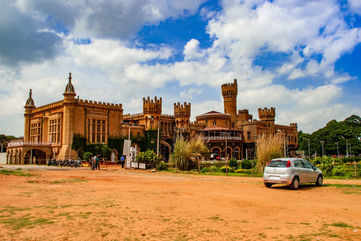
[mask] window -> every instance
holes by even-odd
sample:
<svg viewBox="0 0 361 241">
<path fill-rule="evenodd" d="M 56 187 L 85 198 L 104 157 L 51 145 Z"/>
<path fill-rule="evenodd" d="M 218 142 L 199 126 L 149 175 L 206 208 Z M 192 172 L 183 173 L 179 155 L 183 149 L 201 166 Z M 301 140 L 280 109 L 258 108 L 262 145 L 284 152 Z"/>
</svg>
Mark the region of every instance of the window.
<svg viewBox="0 0 361 241">
<path fill-rule="evenodd" d="M 105 120 L 101 120 L 89 119 L 88 122 L 88 128 L 87 126 L 88 134 L 88 142 L 91 143 L 96 143 L 100 144 L 101 143 L 105 143 L 106 139 L 106 125 Z"/>
<path fill-rule="evenodd" d="M 37 123 L 32 123 L 30 126 L 30 140 L 32 143 L 36 143 L 40 142 L 41 126 L 40 122 L 35 122 Z"/>
<path fill-rule="evenodd" d="M 302 160 L 303 164 L 304 164 L 304 168 L 312 169 L 313 167 L 308 161 L 304 160 Z"/>
<path fill-rule="evenodd" d="M 249 130 L 247 133 L 247 139 L 250 140 L 251 138 L 251 132 Z"/>
<path fill-rule="evenodd" d="M 216 120 L 213 120 L 213 126 L 216 126 Z"/>
<path fill-rule="evenodd" d="M 294 166 L 297 168 L 303 168 L 304 167 L 302 161 L 300 160 L 295 160 L 294 162 Z"/>
<path fill-rule="evenodd" d="M 49 121 L 49 128 L 48 135 L 48 139 L 50 143 L 58 143 L 59 139 L 60 139 L 58 133 L 59 135 L 59 124 L 58 119 L 53 119 Z"/>
</svg>

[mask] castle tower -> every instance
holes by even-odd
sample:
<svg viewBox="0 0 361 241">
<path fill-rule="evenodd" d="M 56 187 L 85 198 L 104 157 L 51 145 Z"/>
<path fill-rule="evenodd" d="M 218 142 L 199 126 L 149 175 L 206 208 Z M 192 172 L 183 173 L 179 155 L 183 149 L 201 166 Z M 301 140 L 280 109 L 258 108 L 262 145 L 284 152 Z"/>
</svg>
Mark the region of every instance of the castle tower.
<svg viewBox="0 0 361 241">
<path fill-rule="evenodd" d="M 191 104 L 186 102 L 183 103 L 185 104 L 181 104 L 178 102 L 179 103 L 174 103 L 174 113 L 176 125 L 176 128 L 185 128 L 185 129 L 189 127 L 191 111 Z"/>
<path fill-rule="evenodd" d="M 143 96 L 143 113 L 146 119 L 146 121 L 145 126 L 146 130 L 155 129 L 157 129 L 160 124 L 160 118 L 162 111 L 162 98 L 160 97 L 161 98 L 154 97 L 154 99 L 150 99 L 149 95 L 146 99 Z"/>
<path fill-rule="evenodd" d="M 273 107 L 269 108 L 271 109 L 265 108 L 259 108 L 258 110 L 258 114 L 260 121 L 262 121 L 268 123 L 268 125 L 273 125 L 275 121 L 275 108 Z"/>
<path fill-rule="evenodd" d="M 29 94 L 29 96 L 24 107 L 25 108 L 24 117 L 24 142 L 27 143 L 30 141 L 30 125 L 31 115 L 34 108 L 35 110 L 35 106 L 34 101 L 32 98 L 32 89 L 30 89 Z"/>
<path fill-rule="evenodd" d="M 74 109 L 74 103 L 76 102 L 75 97 L 76 93 L 71 81 L 72 81 L 72 77 L 71 73 L 69 73 L 68 82 L 66 86 L 65 90 L 63 94 L 64 98 L 63 123 L 62 134 L 62 145 L 61 149 L 59 153 L 58 159 L 62 160 L 75 159 L 77 158 L 77 155 L 75 151 L 71 149 L 72 145 L 73 135 Z"/>
<path fill-rule="evenodd" d="M 237 96 L 238 92 L 237 83 L 237 78 L 236 80 L 235 78 L 233 83 L 227 83 L 222 85 L 222 94 L 224 101 L 224 112 L 231 115 L 232 121 L 234 123 L 237 117 Z"/>
</svg>

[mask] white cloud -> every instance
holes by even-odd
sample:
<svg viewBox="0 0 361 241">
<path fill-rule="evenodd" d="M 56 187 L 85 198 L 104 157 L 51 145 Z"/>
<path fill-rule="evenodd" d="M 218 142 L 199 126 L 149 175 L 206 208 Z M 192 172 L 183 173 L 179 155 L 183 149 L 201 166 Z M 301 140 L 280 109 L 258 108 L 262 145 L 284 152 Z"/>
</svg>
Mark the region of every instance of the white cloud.
<svg viewBox="0 0 361 241">
<path fill-rule="evenodd" d="M 361 1 L 357 0 L 348 0 L 349 5 L 351 10 L 356 13 L 361 14 Z"/>
<path fill-rule="evenodd" d="M 360 29 L 350 29 L 344 21 L 337 2 L 333 0 L 305 1 L 277 0 L 272 2 L 261 0 L 223 0 L 222 12 L 212 13 L 203 10 L 202 16 L 210 20 L 206 30 L 214 40 L 211 47 L 202 50 L 198 39 L 190 39 L 183 48 L 184 60 L 173 62 L 167 62 L 176 52 L 169 46 L 140 46 L 126 39 L 136 33 L 144 24 L 156 24 L 165 19 L 194 13 L 203 1 L 124 1 L 94 1 L 87 5 L 85 0 L 65 1 L 54 0 L 51 4 L 46 0 L 30 1 L 17 0 L 17 6 L 21 11 L 39 19 L 52 15 L 70 29 L 71 34 L 66 37 L 60 35 L 64 50 L 54 58 L 31 64 L 24 64 L 15 70 L 8 67 L 0 68 L 0 83 L 3 89 L 0 93 L 0 104 L 5 107 L 0 110 L 0 121 L 7 120 L 7 128 L 18 135 L 22 135 L 22 124 L 9 122 L 14 116 L 21 116 L 28 89 L 33 88 L 35 104 L 39 105 L 60 99 L 65 86 L 65 73 L 73 72 L 75 90 L 80 97 L 123 104 L 126 112 L 136 113 L 141 111 L 141 97 L 151 96 L 170 85 L 180 85 L 181 91 L 166 94 L 170 95 L 164 107 L 167 112 L 172 113 L 172 106 L 167 102 L 180 101 L 197 95 L 197 101 L 192 104 L 192 118 L 199 114 L 212 110 L 223 111 L 223 103 L 210 96 L 200 87 L 219 88 L 221 84 L 237 78 L 239 91 L 238 104 L 239 109 L 249 108 L 253 114 L 258 107 L 276 106 L 279 123 L 298 122 L 300 128 L 306 131 L 312 131 L 331 119 L 341 119 L 352 113 L 361 114 L 360 109 L 343 103 L 342 98 L 345 94 L 340 84 L 354 78 L 348 74 L 335 72 L 334 63 L 344 54 L 351 51 L 360 41 Z M 290 57 L 273 70 L 253 63 L 257 56 L 265 52 L 283 53 Z M 318 79 L 313 83 L 308 81 L 308 87 L 297 89 L 286 87 L 285 83 L 273 82 L 281 76 L 288 76 L 289 81 L 305 78 Z M 75 45 L 71 39 L 83 36 L 91 36 L 91 45 Z M 318 55 L 321 59 L 315 59 L 313 55 Z"/>
</svg>

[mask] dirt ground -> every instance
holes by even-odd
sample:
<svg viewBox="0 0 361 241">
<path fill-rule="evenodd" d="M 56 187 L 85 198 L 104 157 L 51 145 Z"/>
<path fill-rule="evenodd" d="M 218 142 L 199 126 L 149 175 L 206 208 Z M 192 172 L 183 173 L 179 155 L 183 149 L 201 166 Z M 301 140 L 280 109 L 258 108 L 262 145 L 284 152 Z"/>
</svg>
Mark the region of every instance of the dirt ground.
<svg viewBox="0 0 361 241">
<path fill-rule="evenodd" d="M 157 240 L 183 241 L 190 240 L 361 240 L 361 180 L 324 180 L 329 184 L 322 187 L 306 186 L 296 191 L 283 187 L 265 188 L 261 178 L 190 175 L 116 169 L 93 171 L 85 169 L 51 169 L 41 168 L 24 171 L 30 176 L 0 175 L 0 240 Z"/>
</svg>

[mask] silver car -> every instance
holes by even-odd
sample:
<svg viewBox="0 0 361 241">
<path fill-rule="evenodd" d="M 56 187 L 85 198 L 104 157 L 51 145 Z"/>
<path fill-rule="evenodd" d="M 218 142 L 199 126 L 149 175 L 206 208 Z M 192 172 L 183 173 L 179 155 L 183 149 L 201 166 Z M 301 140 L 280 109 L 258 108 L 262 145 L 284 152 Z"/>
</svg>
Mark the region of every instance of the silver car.
<svg viewBox="0 0 361 241">
<path fill-rule="evenodd" d="M 323 183 L 323 178 L 322 171 L 315 167 L 309 162 L 306 160 L 298 158 L 277 158 L 270 161 L 267 165 L 264 170 L 264 183 L 266 187 L 270 187 L 274 184 L 285 184 L 289 185 L 292 189 L 298 189 L 301 184 L 310 183 L 314 183 L 318 186 L 321 186 Z"/>
</svg>

